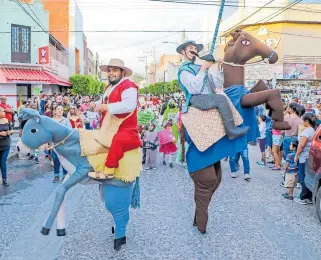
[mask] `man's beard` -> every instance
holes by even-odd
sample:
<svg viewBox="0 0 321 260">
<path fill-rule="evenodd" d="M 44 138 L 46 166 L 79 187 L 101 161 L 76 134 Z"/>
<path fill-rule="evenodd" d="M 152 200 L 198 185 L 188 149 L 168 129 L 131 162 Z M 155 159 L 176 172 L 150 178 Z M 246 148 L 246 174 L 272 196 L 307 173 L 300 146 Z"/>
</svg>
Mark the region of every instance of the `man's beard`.
<svg viewBox="0 0 321 260">
<path fill-rule="evenodd" d="M 115 85 L 119 83 L 121 79 L 121 77 L 113 80 L 112 80 L 109 78 L 108 77 L 109 82 L 111 85 Z"/>
</svg>

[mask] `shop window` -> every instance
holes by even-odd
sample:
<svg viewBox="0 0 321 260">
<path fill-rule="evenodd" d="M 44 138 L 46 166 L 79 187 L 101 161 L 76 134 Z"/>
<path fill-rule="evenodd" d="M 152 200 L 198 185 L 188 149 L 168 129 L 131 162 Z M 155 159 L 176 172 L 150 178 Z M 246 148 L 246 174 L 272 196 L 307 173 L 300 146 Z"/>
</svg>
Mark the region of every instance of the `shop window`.
<svg viewBox="0 0 321 260">
<path fill-rule="evenodd" d="M 14 62 L 26 63 L 30 63 L 31 57 L 31 52 L 30 48 L 31 42 L 30 35 L 31 37 L 31 27 L 27 26 L 17 25 L 12 24 L 11 27 L 11 61 Z"/>
</svg>

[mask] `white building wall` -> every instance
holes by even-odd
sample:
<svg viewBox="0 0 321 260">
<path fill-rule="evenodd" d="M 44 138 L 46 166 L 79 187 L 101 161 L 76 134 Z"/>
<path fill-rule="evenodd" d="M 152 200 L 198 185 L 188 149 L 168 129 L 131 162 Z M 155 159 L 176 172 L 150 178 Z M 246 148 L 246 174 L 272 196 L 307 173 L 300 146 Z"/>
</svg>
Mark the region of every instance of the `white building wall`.
<svg viewBox="0 0 321 260">
<path fill-rule="evenodd" d="M 0 89 L 1 95 L 3 95 L 7 97 L 7 103 L 11 106 L 15 108 L 17 107 L 17 89 L 16 84 L 9 84 L 5 83 L 7 84 L 0 84 Z"/>
</svg>

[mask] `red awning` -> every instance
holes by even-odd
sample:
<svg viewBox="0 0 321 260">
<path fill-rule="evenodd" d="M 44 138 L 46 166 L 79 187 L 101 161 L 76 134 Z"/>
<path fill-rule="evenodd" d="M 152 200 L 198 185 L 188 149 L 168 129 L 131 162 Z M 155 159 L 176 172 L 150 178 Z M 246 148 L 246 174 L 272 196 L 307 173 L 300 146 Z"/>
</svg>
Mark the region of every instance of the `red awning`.
<svg viewBox="0 0 321 260">
<path fill-rule="evenodd" d="M 71 85 L 68 81 L 68 80 L 62 77 L 46 71 L 43 72 L 51 79 L 51 84 L 57 85 L 70 87 Z"/>
<path fill-rule="evenodd" d="M 42 70 L 29 69 L 9 68 L 0 68 L 0 83 L 31 83 L 50 84 L 51 80 Z"/>
</svg>

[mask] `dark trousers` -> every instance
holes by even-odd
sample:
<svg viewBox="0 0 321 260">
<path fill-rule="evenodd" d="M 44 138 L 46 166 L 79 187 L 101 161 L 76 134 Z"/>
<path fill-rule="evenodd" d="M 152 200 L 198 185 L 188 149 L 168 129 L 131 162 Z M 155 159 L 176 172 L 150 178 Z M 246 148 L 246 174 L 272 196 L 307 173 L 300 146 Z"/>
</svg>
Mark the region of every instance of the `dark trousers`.
<svg viewBox="0 0 321 260">
<path fill-rule="evenodd" d="M 7 179 L 7 160 L 10 149 L 10 145 L 7 149 L 0 151 L 0 157 L 1 169 L 2 179 L 5 180 Z"/>
<path fill-rule="evenodd" d="M 301 189 L 300 198 L 301 200 L 308 199 L 312 199 L 312 193 L 306 186 L 304 181 L 305 179 L 305 165 L 307 162 L 303 163 L 299 163 L 299 181 L 301 185 Z"/>
<path fill-rule="evenodd" d="M 195 172 L 191 174 L 191 176 L 194 182 L 195 189 L 194 198 L 196 206 L 195 214 L 196 218 L 196 222 L 198 230 L 205 233 L 208 220 L 208 207 L 210 203 L 212 197 L 214 193 L 218 187 L 221 181 L 222 177 L 221 165 L 220 161 L 208 167 Z"/>
</svg>

